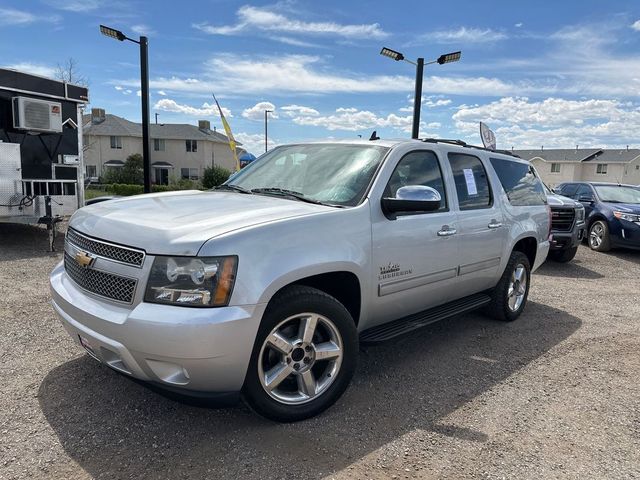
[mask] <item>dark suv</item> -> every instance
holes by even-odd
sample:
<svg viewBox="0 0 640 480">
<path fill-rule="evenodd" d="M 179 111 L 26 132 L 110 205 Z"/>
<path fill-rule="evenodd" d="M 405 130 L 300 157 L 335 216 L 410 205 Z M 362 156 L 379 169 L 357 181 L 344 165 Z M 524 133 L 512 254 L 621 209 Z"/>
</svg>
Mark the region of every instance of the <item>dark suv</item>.
<svg viewBox="0 0 640 480">
<path fill-rule="evenodd" d="M 585 236 L 585 209 L 582 204 L 570 198 L 554 193 L 547 188 L 544 189 L 547 195 L 547 202 L 551 210 L 551 240 L 548 258 L 557 262 L 565 263 L 571 261 L 575 256 L 579 246 Z"/>
<path fill-rule="evenodd" d="M 584 205 L 586 213 L 586 220 L 589 246 L 595 251 L 607 251 L 614 247 L 620 247 L 640 249 L 640 191 L 636 186 L 596 182 L 566 182 L 556 187 L 555 192 L 578 201 Z"/>
</svg>

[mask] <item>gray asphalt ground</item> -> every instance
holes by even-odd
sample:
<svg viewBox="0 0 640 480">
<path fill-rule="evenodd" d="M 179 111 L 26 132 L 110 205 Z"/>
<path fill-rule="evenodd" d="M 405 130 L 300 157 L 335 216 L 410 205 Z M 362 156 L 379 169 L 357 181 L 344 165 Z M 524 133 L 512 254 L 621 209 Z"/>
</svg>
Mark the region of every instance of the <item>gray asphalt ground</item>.
<svg viewBox="0 0 640 480">
<path fill-rule="evenodd" d="M 381 346 L 362 348 L 357 375 L 344 397 L 325 414 L 302 423 L 283 425 L 263 420 L 241 406 L 223 409 L 203 408 L 169 399 L 106 368 L 81 352 L 67 335 L 50 308 L 47 276 L 61 255 L 47 253 L 47 232 L 32 227 L 0 225 L 0 478 L 160 478 L 263 479 L 374 478 L 609 479 L 640 478 L 640 252 L 595 253 L 582 246 L 572 264 L 545 264 L 534 277 L 528 307 L 517 323 L 501 324 L 474 313 L 437 324 Z"/>
</svg>

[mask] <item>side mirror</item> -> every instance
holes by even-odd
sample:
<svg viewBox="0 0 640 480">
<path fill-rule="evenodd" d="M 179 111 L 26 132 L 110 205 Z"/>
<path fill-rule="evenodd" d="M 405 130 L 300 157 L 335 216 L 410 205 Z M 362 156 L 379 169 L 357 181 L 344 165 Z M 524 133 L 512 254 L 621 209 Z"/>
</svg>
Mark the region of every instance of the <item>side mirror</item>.
<svg viewBox="0 0 640 480">
<path fill-rule="evenodd" d="M 587 195 L 583 195 L 578 198 L 578 201 L 581 203 L 587 203 L 591 204 L 594 202 L 594 198 L 591 196 Z"/>
<path fill-rule="evenodd" d="M 386 197 L 381 200 L 381 205 L 382 209 L 385 214 L 393 214 L 401 212 L 428 212 L 437 210 L 440 208 L 442 200 L 438 191 L 431 187 L 419 185 L 411 185 L 399 188 L 396 193 L 396 197 Z"/>
</svg>

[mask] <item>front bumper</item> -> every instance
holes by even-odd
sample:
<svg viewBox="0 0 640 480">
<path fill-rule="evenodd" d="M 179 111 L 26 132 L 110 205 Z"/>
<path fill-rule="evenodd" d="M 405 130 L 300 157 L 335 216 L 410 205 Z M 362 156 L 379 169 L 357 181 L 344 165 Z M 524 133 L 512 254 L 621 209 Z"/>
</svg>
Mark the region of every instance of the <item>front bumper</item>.
<svg viewBox="0 0 640 480">
<path fill-rule="evenodd" d="M 565 232 L 556 231 L 552 230 L 552 239 L 550 243 L 550 250 L 563 250 L 579 246 L 586 234 L 586 225 L 583 223 L 579 225 L 575 225 L 571 231 Z"/>
<path fill-rule="evenodd" d="M 266 304 L 237 306 L 218 308 L 194 308 L 142 303 L 132 307 L 116 305 L 90 295 L 79 289 L 67 275 L 61 262 L 51 273 L 50 280 L 53 307 L 65 328 L 77 344 L 83 346 L 94 358 L 118 371 L 143 381 L 155 383 L 174 391 L 220 393 L 239 392 L 242 387 L 253 347 L 254 341 Z"/>
</svg>

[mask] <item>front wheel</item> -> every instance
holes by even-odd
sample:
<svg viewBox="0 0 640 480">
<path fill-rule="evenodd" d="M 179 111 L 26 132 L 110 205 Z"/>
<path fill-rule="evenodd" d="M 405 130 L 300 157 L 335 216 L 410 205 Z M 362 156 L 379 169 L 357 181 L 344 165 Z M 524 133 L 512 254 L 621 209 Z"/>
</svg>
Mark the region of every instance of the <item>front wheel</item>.
<svg viewBox="0 0 640 480">
<path fill-rule="evenodd" d="M 303 286 L 293 286 L 281 293 L 269 304 L 257 336 L 243 390 L 245 400 L 252 409 L 264 417 L 281 422 L 294 422 L 317 415 L 332 405 L 346 389 L 354 373 L 358 355 L 358 339 L 354 321 L 344 306 L 334 298 L 317 289 Z"/>
<path fill-rule="evenodd" d="M 528 297 L 531 269 L 528 258 L 524 253 L 517 251 L 512 252 L 504 272 L 500 280 L 491 293 L 492 300 L 486 309 L 489 315 L 498 320 L 507 322 L 516 320 L 524 310 Z"/>
<path fill-rule="evenodd" d="M 610 244 L 609 229 L 607 223 L 601 220 L 598 220 L 593 223 L 589 229 L 588 242 L 591 249 L 600 252 L 605 252 L 609 251 L 611 247 Z"/>
</svg>

